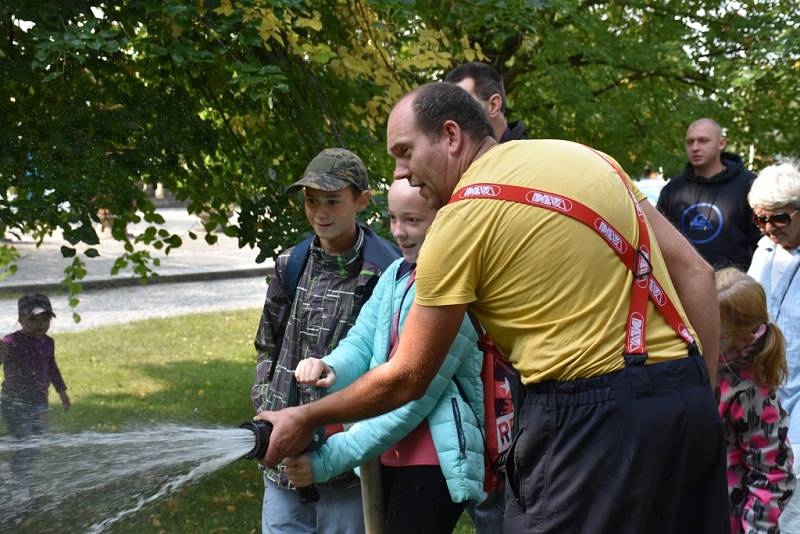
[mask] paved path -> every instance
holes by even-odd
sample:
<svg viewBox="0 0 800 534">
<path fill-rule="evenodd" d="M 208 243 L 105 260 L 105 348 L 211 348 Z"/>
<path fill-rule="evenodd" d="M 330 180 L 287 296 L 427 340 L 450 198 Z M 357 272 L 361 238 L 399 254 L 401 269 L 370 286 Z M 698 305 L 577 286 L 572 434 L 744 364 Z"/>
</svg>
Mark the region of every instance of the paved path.
<svg viewBox="0 0 800 534">
<path fill-rule="evenodd" d="M 184 244 L 167 255 L 155 250 L 153 255 L 161 259 L 158 282 L 141 285 L 129 268 L 113 278 L 110 271 L 115 259 L 122 251 L 122 244 L 105 237 L 97 247 L 100 257 L 87 260 L 87 274 L 84 285 L 87 289 L 79 295 L 81 302 L 77 309 L 82 318 L 80 323 L 74 323 L 65 295 L 51 294 L 63 278 L 63 268 L 71 261 L 60 256 L 60 248 L 64 243 L 60 235 L 49 236 L 38 249 L 30 239 L 13 243 L 22 255 L 17 273 L 0 282 L 0 293 L 39 290 L 50 294 L 57 317 L 52 326 L 51 332 L 81 330 L 105 324 L 116 324 L 141 319 L 210 311 L 262 307 L 266 288 L 265 277 L 272 267 L 271 262 L 255 263 L 258 250 L 238 247 L 237 240 L 218 234 L 219 242 L 209 246 L 202 238 L 204 231 L 198 219 L 183 208 L 166 208 L 158 211 L 165 219 L 164 227 L 182 237 Z M 0 334 L 18 329 L 15 301 L 0 299 Z M 140 224 L 128 228 L 133 233 L 137 233 L 146 225 Z M 191 230 L 201 237 L 192 241 L 187 235 Z M 125 286 L 112 289 L 91 289 L 111 286 Z"/>
<path fill-rule="evenodd" d="M 79 297 L 81 301 L 77 309 L 82 318 L 78 324 L 73 321 L 66 297 L 57 295 L 51 298 L 56 316 L 51 325 L 51 333 L 85 330 L 103 325 L 124 323 L 144 319 L 225 310 L 262 308 L 266 292 L 265 277 L 251 277 L 224 280 L 184 283 L 167 283 L 150 286 L 135 286 L 83 292 Z M 11 300 L 0 300 L 0 334 L 6 334 L 18 329 L 16 303 Z M 253 335 L 257 326 L 253 324 Z"/>
</svg>

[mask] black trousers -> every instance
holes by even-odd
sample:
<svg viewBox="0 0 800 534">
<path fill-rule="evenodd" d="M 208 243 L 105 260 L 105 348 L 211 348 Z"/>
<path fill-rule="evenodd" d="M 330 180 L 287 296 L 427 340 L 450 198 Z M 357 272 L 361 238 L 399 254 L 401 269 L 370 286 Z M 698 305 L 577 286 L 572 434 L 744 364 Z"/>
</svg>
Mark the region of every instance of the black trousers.
<svg viewBox="0 0 800 534">
<path fill-rule="evenodd" d="M 384 534 L 448 534 L 452 532 L 467 503 L 454 503 L 451 498 L 441 468 L 436 466 L 381 467 L 384 501 L 386 512 Z"/>
<path fill-rule="evenodd" d="M 510 533 L 725 533 L 729 530 L 724 429 L 709 382 L 705 364 L 695 350 L 688 358 L 645 366 L 632 364 L 620 371 L 597 377 L 564 382 L 547 382 L 527 387 L 520 413 L 520 427 L 506 462 L 508 483 L 504 532 Z"/>
</svg>

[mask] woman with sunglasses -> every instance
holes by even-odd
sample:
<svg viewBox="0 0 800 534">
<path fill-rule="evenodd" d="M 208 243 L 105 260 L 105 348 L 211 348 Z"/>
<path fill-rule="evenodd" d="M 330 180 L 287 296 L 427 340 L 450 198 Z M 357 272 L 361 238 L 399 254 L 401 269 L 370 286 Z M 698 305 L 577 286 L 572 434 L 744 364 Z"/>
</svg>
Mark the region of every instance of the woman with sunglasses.
<svg viewBox="0 0 800 534">
<path fill-rule="evenodd" d="M 793 447 L 795 459 L 794 470 L 800 469 L 800 250 L 800 169 L 796 161 L 768 167 L 762 171 L 752 185 L 748 198 L 757 225 L 764 236 L 758 243 L 748 274 L 760 282 L 766 293 L 770 321 L 777 324 L 783 332 L 787 342 L 786 355 L 788 366 L 788 377 L 779 393 L 782 404 L 790 416 L 788 438 Z M 780 517 L 780 529 L 785 532 L 800 532 L 800 497 L 794 496 Z"/>
</svg>

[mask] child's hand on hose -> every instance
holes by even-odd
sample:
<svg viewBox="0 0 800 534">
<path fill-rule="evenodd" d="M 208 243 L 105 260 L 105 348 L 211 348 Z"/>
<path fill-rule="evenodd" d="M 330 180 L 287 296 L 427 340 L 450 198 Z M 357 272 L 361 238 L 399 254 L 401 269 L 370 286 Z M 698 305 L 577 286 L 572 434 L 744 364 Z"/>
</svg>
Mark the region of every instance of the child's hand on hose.
<svg viewBox="0 0 800 534">
<path fill-rule="evenodd" d="M 320 359 L 314 358 L 308 358 L 299 362 L 295 370 L 295 379 L 300 384 L 310 384 L 318 387 L 327 388 L 333 385 L 337 379 L 333 369 Z"/>
<path fill-rule="evenodd" d="M 307 453 L 300 456 L 286 458 L 283 463 L 286 469 L 286 473 L 290 480 L 295 486 L 300 488 L 309 486 L 314 483 L 310 460 Z"/>
</svg>

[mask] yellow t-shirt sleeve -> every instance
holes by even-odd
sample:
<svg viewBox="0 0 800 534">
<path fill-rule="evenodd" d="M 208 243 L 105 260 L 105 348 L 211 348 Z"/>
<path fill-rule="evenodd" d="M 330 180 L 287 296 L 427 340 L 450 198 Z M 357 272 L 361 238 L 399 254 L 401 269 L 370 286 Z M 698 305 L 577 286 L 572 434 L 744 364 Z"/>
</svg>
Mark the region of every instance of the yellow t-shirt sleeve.
<svg viewBox="0 0 800 534">
<path fill-rule="evenodd" d="M 647 198 L 645 194 L 641 192 L 634 181 L 632 181 L 626 174 L 626 180 L 630 187 L 638 203 Z"/>
<path fill-rule="evenodd" d="M 441 306 L 470 303 L 476 301 L 478 283 L 481 278 L 480 271 L 482 248 L 481 240 L 476 237 L 480 233 L 452 206 L 442 210 L 437 216 L 427 235 L 418 259 L 416 275 L 416 290 L 415 303 L 425 306 Z"/>
<path fill-rule="evenodd" d="M 616 159 L 612 157 L 607 154 L 603 154 L 608 160 L 613 162 L 622 172 L 624 176 L 626 182 L 630 188 L 633 193 L 634 197 L 639 202 L 647 198 L 645 194 L 641 192 L 634 181 L 630 177 L 627 173 L 619 164 Z"/>
</svg>

